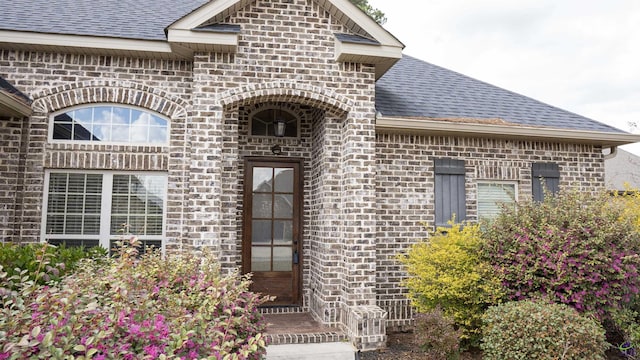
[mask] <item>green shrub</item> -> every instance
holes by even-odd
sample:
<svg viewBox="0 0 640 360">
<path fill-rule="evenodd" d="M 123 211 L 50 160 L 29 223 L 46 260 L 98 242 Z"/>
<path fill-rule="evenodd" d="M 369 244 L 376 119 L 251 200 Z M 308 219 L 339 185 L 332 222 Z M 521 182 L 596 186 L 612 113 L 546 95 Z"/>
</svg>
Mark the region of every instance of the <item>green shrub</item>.
<svg viewBox="0 0 640 360">
<path fill-rule="evenodd" d="M 483 256 L 493 265 L 511 300 L 545 298 L 552 302 L 568 304 L 581 312 L 595 312 L 599 318 L 605 318 L 610 312 L 623 306 L 638 292 L 640 261 L 640 238 L 633 219 L 625 215 L 623 206 L 606 194 L 595 195 L 575 192 L 561 193 L 554 197 L 548 195 L 543 202 L 521 201 L 512 209 L 505 209 L 484 233 Z"/>
<path fill-rule="evenodd" d="M 67 274 L 75 270 L 78 263 L 81 259 L 88 258 L 96 259 L 106 257 L 107 251 L 100 247 L 87 248 L 77 247 L 53 246 L 45 243 L 35 244 L 26 244 L 0 243 L 0 267 L 7 273 L 8 277 L 19 275 L 19 271 L 26 271 L 31 280 L 36 280 L 35 276 L 38 275 L 37 282 L 40 284 L 44 284 L 50 281 L 58 281 Z"/>
<path fill-rule="evenodd" d="M 563 304 L 536 303 L 531 301 L 522 301 L 518 302 L 510 302 L 490 308 L 485 314 L 484 323 L 483 341 L 481 347 L 484 352 L 484 358 L 490 360 L 534 359 L 541 360 L 549 359 L 582 360 L 594 360 L 605 359 L 605 351 L 608 347 L 605 337 L 604 330 L 595 318 L 580 315 L 575 309 Z"/>
<path fill-rule="evenodd" d="M 467 225 L 453 224 L 451 228 L 441 228 L 426 241 L 415 244 L 401 260 L 405 265 L 409 276 L 404 283 L 408 289 L 412 304 L 419 312 L 428 312 L 440 307 L 446 316 L 454 319 L 455 325 L 463 329 L 463 338 L 465 345 L 472 344 L 478 340 L 482 323 L 482 314 L 488 306 L 498 303 L 501 296 L 501 285 L 494 275 L 492 268 L 479 258 L 480 234 L 478 225 Z"/>
<path fill-rule="evenodd" d="M 236 275 L 222 276 L 213 255 L 162 258 L 157 252 L 149 252 L 138 258 L 136 247 L 140 242 L 133 237 L 127 245 L 123 246 L 118 257 L 104 260 L 102 264 L 92 260 L 84 260 L 75 272 L 62 279 L 60 283 L 47 286 L 39 286 L 25 274 L 11 278 L 5 273 L 0 274 L 0 280 L 15 284 L 17 291 L 0 290 L 0 339 L 3 339 L 0 358 L 137 359 L 176 358 L 191 359 L 208 357 L 215 359 L 260 359 L 265 352 L 266 343 L 262 334 L 266 325 L 256 308 L 266 300 L 248 291 L 249 279 Z"/>
<path fill-rule="evenodd" d="M 462 333 L 459 329 L 455 330 L 453 320 L 445 316 L 439 307 L 427 313 L 421 313 L 417 315 L 415 319 L 414 342 L 424 353 L 422 358 L 426 360 L 451 360 L 459 358 L 460 350 L 460 340 Z"/>
</svg>

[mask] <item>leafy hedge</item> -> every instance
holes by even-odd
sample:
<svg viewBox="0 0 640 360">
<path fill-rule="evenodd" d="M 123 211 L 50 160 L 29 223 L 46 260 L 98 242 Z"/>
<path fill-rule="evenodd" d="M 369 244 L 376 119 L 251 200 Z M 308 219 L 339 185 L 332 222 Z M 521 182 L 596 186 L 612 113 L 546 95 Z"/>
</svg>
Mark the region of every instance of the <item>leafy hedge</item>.
<svg viewBox="0 0 640 360">
<path fill-rule="evenodd" d="M 107 255 L 107 251 L 100 247 L 87 248 L 77 247 L 54 246 L 46 244 L 28 244 L 0 243 L 0 264 L 9 277 L 17 275 L 22 271 L 26 271 L 31 280 L 36 280 L 35 276 L 38 275 L 37 282 L 40 284 L 44 284 L 50 281 L 58 281 L 67 274 L 73 272 L 76 268 L 79 261 L 86 258 L 97 259 L 103 258 Z M 47 258 L 46 265 L 42 260 L 46 257 Z"/>
<path fill-rule="evenodd" d="M 463 329 L 463 338 L 467 344 L 477 343 L 481 330 L 483 313 L 491 305 L 498 303 L 502 295 L 502 288 L 490 265 L 482 260 L 480 256 L 481 235 L 479 226 L 470 224 L 465 225 L 453 224 L 451 228 L 441 228 L 427 240 L 413 245 L 406 255 L 399 259 L 405 264 L 409 276 L 405 282 L 413 305 L 420 312 L 427 313 L 439 307 L 446 316 L 454 319 L 455 325 Z"/>
<path fill-rule="evenodd" d="M 217 263 L 212 255 L 163 258 L 153 251 L 137 259 L 138 239 L 132 238 L 121 250 L 118 258 L 106 260 L 102 263 L 91 260 L 82 261 L 76 272 L 65 277 L 58 285 L 40 286 L 26 275 L 9 277 L 7 273 L 0 274 L 0 280 L 19 289 L 15 291 L 2 290 L 0 306 L 0 339 L 4 339 L 0 354 L 0 358 L 143 359 L 169 358 L 260 359 L 265 352 L 266 343 L 262 334 L 266 325 L 256 308 L 266 300 L 248 291 L 249 279 L 237 275 L 221 276 Z"/>
<path fill-rule="evenodd" d="M 566 305 L 560 304 L 539 303 L 528 301 L 508 302 L 491 308 L 486 312 L 483 342 L 481 346 L 484 352 L 483 358 L 490 360 L 530 359 L 545 360 L 563 359 L 568 360 L 605 360 L 605 351 L 609 346 L 605 338 L 605 331 L 595 318 L 581 315 L 574 309 Z"/>
<path fill-rule="evenodd" d="M 513 300 L 533 299 L 542 297 L 551 301 L 569 305 L 581 312 L 594 312 L 601 317 L 625 305 L 638 290 L 640 262 L 640 238 L 633 220 L 625 214 L 624 207 L 606 195 L 594 195 L 575 192 L 565 192 L 553 197 L 548 195 L 544 202 L 522 201 L 512 210 L 505 209 L 483 235 L 483 255 L 493 266 L 501 280 L 509 298 Z"/>
</svg>

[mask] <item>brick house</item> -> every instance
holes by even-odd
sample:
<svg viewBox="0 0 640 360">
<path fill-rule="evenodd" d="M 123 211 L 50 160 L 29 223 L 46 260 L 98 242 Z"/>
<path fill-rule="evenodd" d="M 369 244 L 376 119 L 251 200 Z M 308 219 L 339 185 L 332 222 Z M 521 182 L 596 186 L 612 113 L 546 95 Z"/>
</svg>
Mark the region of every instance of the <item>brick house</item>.
<svg viewBox="0 0 640 360">
<path fill-rule="evenodd" d="M 638 141 L 639 137 L 402 54 L 403 44 L 346 0 L 207 0 L 117 2 L 74 0 L 31 0 L 27 2 L 4 2 L 0 14 L 0 234 L 1 241 L 29 242 L 110 247 L 123 222 L 147 244 L 160 247 L 165 253 L 194 253 L 206 247 L 216 252 L 224 269 L 254 273 L 254 290 L 276 296 L 274 312 L 307 312 L 323 323 L 340 328 L 359 349 L 376 349 L 384 344 L 387 330 L 410 326 L 412 312 L 400 283 L 404 273 L 395 256 L 428 234 L 422 222 L 433 228 L 452 218 L 473 220 L 496 213 L 496 202 L 543 196 L 541 176 L 551 191 L 570 186 L 588 190 L 603 187 L 603 149 Z"/>
</svg>

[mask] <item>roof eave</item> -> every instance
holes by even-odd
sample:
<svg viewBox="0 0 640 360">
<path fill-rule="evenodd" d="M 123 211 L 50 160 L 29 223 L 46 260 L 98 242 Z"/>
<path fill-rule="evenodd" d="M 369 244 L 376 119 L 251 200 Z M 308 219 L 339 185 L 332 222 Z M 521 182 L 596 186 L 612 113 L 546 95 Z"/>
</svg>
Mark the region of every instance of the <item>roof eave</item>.
<svg viewBox="0 0 640 360">
<path fill-rule="evenodd" d="M 640 135 L 636 134 L 566 129 L 493 124 L 477 123 L 463 123 L 443 121 L 381 116 L 376 119 L 376 131 L 383 132 L 394 132 L 430 135 L 445 135 L 527 140 L 538 141 L 579 143 L 597 145 L 605 147 L 617 146 L 640 142 Z"/>
<path fill-rule="evenodd" d="M 18 31 L 0 30 L 0 44 L 7 47 L 22 50 L 47 51 L 65 49 L 70 53 L 91 54 L 110 54 L 165 58 L 172 59 L 185 59 L 184 54 L 180 54 L 172 51 L 172 47 L 168 42 L 159 40 L 150 40 L 118 38 L 95 36 L 42 33 Z"/>
<path fill-rule="evenodd" d="M 0 91 L 0 115 L 6 116 L 19 117 L 27 117 L 31 115 L 32 111 L 30 104 L 25 102 L 11 94 L 5 91 Z"/>
<path fill-rule="evenodd" d="M 383 76 L 394 64 L 402 58 L 402 48 L 395 46 L 389 46 L 372 44 L 354 43 L 345 42 L 341 41 L 336 38 L 335 43 L 335 58 L 337 62 L 351 62 L 369 64 L 374 64 L 376 67 L 376 80 Z"/>
</svg>

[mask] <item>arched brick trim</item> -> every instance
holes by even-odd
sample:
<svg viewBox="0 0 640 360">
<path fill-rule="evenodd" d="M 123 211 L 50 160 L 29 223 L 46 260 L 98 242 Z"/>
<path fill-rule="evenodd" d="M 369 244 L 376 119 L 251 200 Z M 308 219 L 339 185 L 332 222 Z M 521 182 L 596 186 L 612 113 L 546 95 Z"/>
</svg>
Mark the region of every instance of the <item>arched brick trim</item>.
<svg viewBox="0 0 640 360">
<path fill-rule="evenodd" d="M 164 91 L 134 82 L 114 80 L 94 80 L 59 86 L 44 90 L 34 96 L 33 108 L 35 112 L 42 114 L 48 114 L 55 111 L 77 105 L 92 103 L 114 103 L 131 105 L 149 109 L 164 115 L 172 120 L 181 119 L 186 119 L 189 104 L 184 100 L 168 94 Z"/>
<path fill-rule="evenodd" d="M 267 102 L 297 102 L 317 108 L 325 110 L 334 115 L 340 117 L 349 112 L 354 104 L 353 100 L 337 93 L 330 89 L 293 82 L 287 81 L 281 81 L 247 85 L 243 87 L 227 90 L 219 95 L 218 99 L 223 108 L 231 106 L 235 104 L 257 104 Z"/>
</svg>

